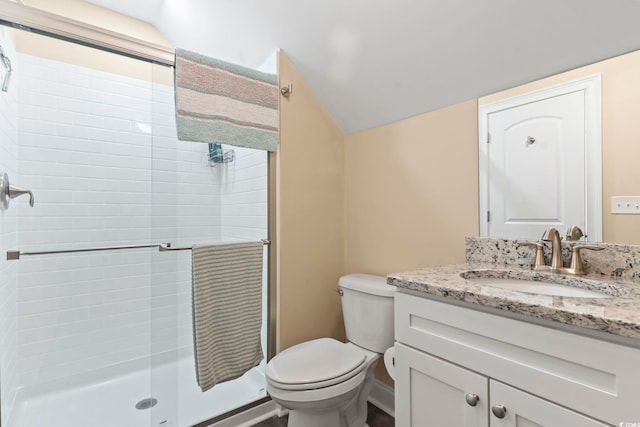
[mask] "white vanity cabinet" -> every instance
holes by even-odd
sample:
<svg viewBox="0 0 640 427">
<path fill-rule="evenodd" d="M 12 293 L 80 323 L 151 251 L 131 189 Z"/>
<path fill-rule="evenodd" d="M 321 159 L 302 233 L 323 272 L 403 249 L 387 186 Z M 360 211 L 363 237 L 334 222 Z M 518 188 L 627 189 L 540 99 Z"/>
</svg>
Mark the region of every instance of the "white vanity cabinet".
<svg viewBox="0 0 640 427">
<path fill-rule="evenodd" d="M 595 420 L 504 384 L 424 353 L 415 350 L 401 344 L 396 345 L 396 426 L 480 427 L 522 427 L 545 426 L 580 427 L 604 427 L 608 425 Z"/>
<path fill-rule="evenodd" d="M 395 392 L 396 427 L 495 427 L 512 426 L 527 427 L 538 426 L 587 427 L 606 426 L 640 422 L 640 349 L 569 332 L 409 294 L 399 291 L 396 296 L 396 354 L 395 358 L 396 374 Z"/>
</svg>

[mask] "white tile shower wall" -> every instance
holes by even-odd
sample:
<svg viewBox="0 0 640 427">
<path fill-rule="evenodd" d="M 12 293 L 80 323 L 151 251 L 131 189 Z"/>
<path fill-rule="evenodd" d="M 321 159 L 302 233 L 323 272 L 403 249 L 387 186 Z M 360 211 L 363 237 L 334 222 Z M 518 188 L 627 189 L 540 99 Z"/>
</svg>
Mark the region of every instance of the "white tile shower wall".
<svg viewBox="0 0 640 427">
<path fill-rule="evenodd" d="M 232 163 L 210 165 L 208 161 L 208 144 L 179 141 L 178 145 L 177 162 L 174 167 L 177 174 L 177 242 L 183 244 L 260 240 L 267 237 L 267 192 L 268 188 L 267 169 L 267 153 L 263 151 L 227 146 L 223 148 L 235 150 L 235 159 Z M 190 253 L 178 252 L 175 258 L 177 264 L 176 269 L 167 272 L 178 282 L 178 347 L 186 354 L 192 354 L 192 308 L 190 291 L 191 281 Z M 162 110 L 162 114 L 154 113 L 154 124 L 161 123 L 165 126 L 174 126 L 174 114 L 173 89 L 163 86 L 153 93 L 163 93 L 154 100 L 154 112 Z M 263 324 L 266 324 L 266 287 L 263 296 Z M 174 138 L 166 138 L 167 148 L 176 142 Z M 266 327 L 263 331 L 263 344 L 266 352 Z M 263 281 L 266 283 L 266 255 Z M 162 129 L 155 128 L 154 134 L 163 133 Z M 217 205 L 212 201 L 215 194 Z"/>
<path fill-rule="evenodd" d="M 0 256 L 0 379 L 1 425 L 8 425 L 8 420 L 12 413 L 18 383 L 17 322 L 17 264 L 7 261 L 5 256 Z M 17 130 L 18 120 L 18 90 L 20 69 L 15 51 L 7 28 L 3 26 L 0 30 L 0 42 L 6 55 L 11 59 L 14 70 L 8 92 L 0 92 L 0 173 L 7 173 L 15 185 L 22 184 L 14 180 L 18 178 L 17 146 L 18 136 Z M 17 246 L 17 216 L 16 201 L 14 201 L 8 210 L 0 209 L 0 255 Z M 0 75 L 0 82 L 6 71 L 2 68 Z"/>
<path fill-rule="evenodd" d="M 19 127 L 20 181 L 35 192 L 37 205 L 32 209 L 23 204 L 19 211 L 19 238 L 21 250 L 39 250 L 149 243 L 151 230 L 152 150 L 152 135 L 136 126 L 151 122 L 151 87 L 149 83 L 21 54 L 22 78 L 20 89 Z M 150 250 L 25 258 L 19 261 L 18 312 L 20 383 L 28 386 L 148 355 L 150 347 Z M 119 93 L 125 87 L 131 95 L 130 108 Z"/>
<path fill-rule="evenodd" d="M 154 164 L 154 186 L 158 187 L 154 193 L 153 232 L 164 234 L 156 236 L 162 241 L 170 241 L 178 246 L 190 246 L 196 243 L 212 243 L 221 241 L 220 182 L 219 171 L 208 165 L 208 144 L 179 141 L 175 139 L 175 112 L 173 88 L 161 85 L 154 85 L 153 129 L 154 133 Z M 153 256 L 161 265 L 155 264 L 154 291 L 152 302 L 155 321 L 166 328 L 152 327 L 152 334 L 156 340 L 154 353 L 179 348 L 183 356 L 192 354 L 191 256 L 189 251 L 176 251 Z M 155 285 L 165 283 L 163 287 Z M 162 210 L 155 209 L 162 206 Z"/>
<path fill-rule="evenodd" d="M 235 161 L 231 163 L 220 165 L 222 175 L 221 184 L 222 239 L 226 241 L 240 241 L 264 239 L 268 237 L 268 157 L 265 151 L 236 147 L 224 147 L 235 150 Z M 262 306 L 263 325 L 267 325 L 268 289 L 263 285 Z M 265 248 L 263 262 L 263 283 L 267 283 L 268 277 L 268 267 L 267 248 Z M 263 327 L 261 337 L 263 350 L 266 357 L 267 349 L 267 328 Z M 266 358 L 260 366 L 264 369 L 266 362 Z"/>
<path fill-rule="evenodd" d="M 266 151 L 235 147 L 235 161 L 220 166 L 222 178 L 221 190 L 222 236 L 224 240 L 256 240 L 267 237 L 267 205 L 268 201 L 267 156 Z"/>
<path fill-rule="evenodd" d="M 20 205 L 19 234 L 21 250 L 35 250 L 112 245 L 153 243 L 168 241 L 178 245 L 222 240 L 220 171 L 207 165 L 207 144 L 178 142 L 175 137 L 172 88 L 21 54 L 24 80 L 20 86 L 19 137 L 20 179 L 23 185 L 35 189 L 36 208 Z M 20 276 L 18 287 L 19 371 L 21 385 L 30 386 L 191 345 L 189 288 L 190 280 L 190 257 L 188 252 L 159 252 L 144 249 L 140 250 L 25 258 L 19 262 Z"/>
</svg>

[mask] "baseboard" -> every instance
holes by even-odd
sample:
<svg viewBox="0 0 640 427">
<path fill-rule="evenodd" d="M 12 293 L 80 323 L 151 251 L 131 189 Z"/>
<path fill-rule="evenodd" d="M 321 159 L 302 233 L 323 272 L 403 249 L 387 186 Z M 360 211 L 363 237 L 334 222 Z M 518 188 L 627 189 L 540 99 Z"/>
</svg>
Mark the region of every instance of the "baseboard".
<svg viewBox="0 0 640 427">
<path fill-rule="evenodd" d="M 249 409 L 230 417 L 210 425 L 208 427 L 249 427 L 274 416 L 279 415 L 281 407 L 272 400 L 269 401 Z"/>
<path fill-rule="evenodd" d="M 394 389 L 381 381 L 375 380 L 374 384 L 369 396 L 368 400 L 377 407 L 395 418 L 394 401 Z"/>
</svg>

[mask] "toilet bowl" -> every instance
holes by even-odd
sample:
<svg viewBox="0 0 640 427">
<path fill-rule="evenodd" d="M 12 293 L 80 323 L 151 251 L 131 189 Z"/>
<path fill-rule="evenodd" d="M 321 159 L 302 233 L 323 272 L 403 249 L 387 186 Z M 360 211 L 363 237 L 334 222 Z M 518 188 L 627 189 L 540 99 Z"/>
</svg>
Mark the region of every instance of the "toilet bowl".
<svg viewBox="0 0 640 427">
<path fill-rule="evenodd" d="M 290 348 L 279 354 L 275 364 L 267 364 L 267 391 L 273 400 L 290 410 L 288 426 L 321 427 L 333 426 L 340 427 L 364 426 L 366 421 L 366 413 L 357 410 L 358 406 L 366 405 L 366 400 L 374 380 L 373 369 L 381 355 L 356 346 L 351 343 L 343 343 L 327 337 L 300 344 Z"/>
<path fill-rule="evenodd" d="M 267 391 L 275 402 L 289 410 L 288 427 L 366 427 L 367 399 L 373 385 L 375 367 L 383 352 L 393 345 L 393 299 L 395 287 L 387 285 L 385 277 L 361 275 L 342 276 L 339 283 L 348 342 L 343 343 L 331 338 L 322 338 L 302 343 L 289 348 L 276 355 L 266 366 Z"/>
</svg>

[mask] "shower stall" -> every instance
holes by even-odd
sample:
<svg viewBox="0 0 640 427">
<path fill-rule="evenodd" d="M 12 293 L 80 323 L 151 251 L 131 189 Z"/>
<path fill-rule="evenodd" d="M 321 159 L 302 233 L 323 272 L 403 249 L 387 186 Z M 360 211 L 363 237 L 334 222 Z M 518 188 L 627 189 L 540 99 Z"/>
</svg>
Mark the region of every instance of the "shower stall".
<svg viewBox="0 0 640 427">
<path fill-rule="evenodd" d="M 218 385 L 204 394 L 197 386 L 193 360 L 190 250 L 176 250 L 193 244 L 268 239 L 268 156 L 265 151 L 225 146 L 227 158 L 211 160 L 208 144 L 176 140 L 173 75 L 170 67 L 1 25 L 0 43 L 14 70 L 7 92 L 0 92 L 0 174 L 6 173 L 13 185 L 32 191 L 34 204 L 30 207 L 28 195 L 13 198 L 0 213 L 0 374 L 2 427 L 91 427 L 196 426 L 265 398 L 264 362 L 240 378 Z M 267 355 L 267 265 L 268 245 L 264 250 L 262 346 Z M 80 251 L 116 247 L 108 250 Z"/>
</svg>

